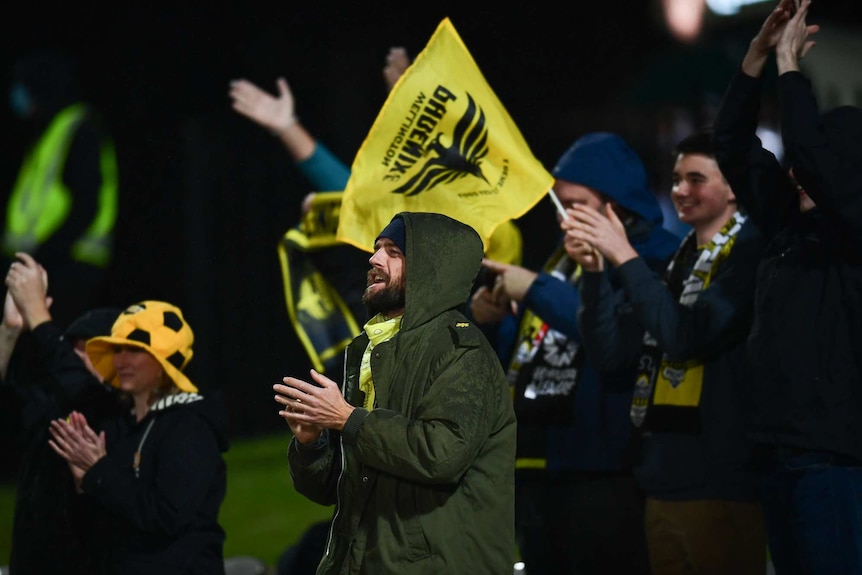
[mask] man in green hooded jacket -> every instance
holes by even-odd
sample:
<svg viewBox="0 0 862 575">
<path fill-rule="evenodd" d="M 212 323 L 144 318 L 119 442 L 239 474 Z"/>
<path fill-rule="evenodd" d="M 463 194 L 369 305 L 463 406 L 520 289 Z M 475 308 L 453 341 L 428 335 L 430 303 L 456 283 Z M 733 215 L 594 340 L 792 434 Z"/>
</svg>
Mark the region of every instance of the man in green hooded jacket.
<svg viewBox="0 0 862 575">
<path fill-rule="evenodd" d="M 511 573 L 514 559 L 514 469 L 516 424 L 508 384 L 496 354 L 481 332 L 461 313 L 481 265 L 484 244 L 472 228 L 441 214 L 403 212 L 395 216 L 376 239 L 363 300 L 371 318 L 346 351 L 344 388 L 312 369 L 312 383 L 287 376 L 272 389 L 294 436 L 287 455 L 295 488 L 313 502 L 336 507 L 317 574 L 440 574 L 499 575 Z"/>
</svg>

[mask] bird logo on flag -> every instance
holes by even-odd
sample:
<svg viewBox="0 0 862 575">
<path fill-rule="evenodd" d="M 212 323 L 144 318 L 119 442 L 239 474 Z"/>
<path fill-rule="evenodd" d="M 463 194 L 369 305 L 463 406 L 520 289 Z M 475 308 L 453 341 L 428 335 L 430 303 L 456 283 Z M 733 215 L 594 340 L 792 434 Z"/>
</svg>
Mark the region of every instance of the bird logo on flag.
<svg viewBox="0 0 862 575">
<path fill-rule="evenodd" d="M 468 103 L 466 111 L 456 124 L 452 137 L 452 142 L 447 148 L 441 141 L 443 133 L 439 132 L 433 140 L 426 146 L 424 156 L 433 151 L 437 156 L 427 160 L 418 173 L 392 192 L 412 196 L 437 186 L 468 176 L 477 177 L 488 183 L 481 169 L 482 159 L 488 154 L 488 130 L 485 124 L 485 115 L 468 92 Z"/>
</svg>

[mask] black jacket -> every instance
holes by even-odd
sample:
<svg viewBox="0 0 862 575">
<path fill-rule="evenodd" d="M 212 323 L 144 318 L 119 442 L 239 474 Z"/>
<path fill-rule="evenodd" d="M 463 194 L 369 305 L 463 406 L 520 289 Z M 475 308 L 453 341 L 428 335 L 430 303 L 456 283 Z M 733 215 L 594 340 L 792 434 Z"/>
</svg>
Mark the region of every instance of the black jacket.
<svg viewBox="0 0 862 575">
<path fill-rule="evenodd" d="M 833 452 L 862 461 L 862 230 L 862 109 L 838 110 L 850 113 L 842 118 L 819 113 L 809 81 L 797 72 L 783 73 L 778 80 L 784 149 L 795 176 L 818 207 L 803 213 L 799 211 L 797 192 L 786 171 L 771 153 L 763 150 L 755 133 L 758 116 L 761 82 L 738 71 L 726 93 L 716 121 L 716 142 L 719 164 L 739 200 L 771 240 L 759 266 L 755 302 L 755 319 L 747 344 L 753 367 L 751 386 L 754 413 L 751 428 L 754 439 L 763 444 Z"/>
<path fill-rule="evenodd" d="M 139 423 L 130 412 L 107 422 L 104 427 L 108 455 L 97 462 L 84 477 L 83 488 L 87 497 L 96 502 L 98 509 L 109 515 L 110 531 L 101 535 L 104 549 L 109 552 L 111 566 L 106 572 L 118 575 L 224 574 L 223 545 L 225 534 L 218 522 L 219 509 L 226 493 L 226 464 L 221 454 L 228 449 L 225 409 L 218 396 L 181 393 L 162 398 Z M 140 465 L 136 472 L 134 465 L 136 452 L 140 452 Z"/>
<path fill-rule="evenodd" d="M 745 437 L 746 405 L 744 393 L 752 378 L 745 360 L 745 337 L 751 323 L 755 268 L 764 246 L 763 236 L 749 218 L 741 228 L 729 256 L 717 266 L 714 276 L 692 306 L 683 306 L 668 286 L 667 279 L 652 270 L 642 258 L 632 259 L 616 269 L 622 287 L 614 291 L 606 273 L 585 273 L 582 285 L 582 306 L 579 318 L 583 336 L 595 344 L 587 347 L 589 360 L 599 368 L 636 364 L 642 355 L 644 329 L 655 338 L 660 349 L 672 359 L 681 360 L 697 359 L 703 362 L 703 386 L 692 429 L 651 428 L 642 438 L 641 452 L 635 466 L 636 477 L 649 497 L 671 500 L 721 499 L 732 500 L 756 500 L 756 477 L 753 466 L 752 443 Z M 686 278 L 691 271 L 695 260 L 678 255 L 675 264 Z"/>
<path fill-rule="evenodd" d="M 17 435 L 24 448 L 18 475 L 12 536 L 11 571 L 23 575 L 66 573 L 88 575 L 95 571 L 90 559 L 93 552 L 82 535 L 98 528 L 94 523 L 98 518 L 88 514 L 75 493 L 73 479 L 65 461 L 53 452 L 48 443 L 50 420 L 67 416 L 73 409 L 82 412 L 93 426 L 120 411 L 121 402 L 117 391 L 98 382 L 75 353 L 71 344 L 63 339 L 61 330 L 53 322 L 46 322 L 21 336 L 11 359 L 6 379 L 3 383 L 17 398 L 19 406 Z"/>
</svg>

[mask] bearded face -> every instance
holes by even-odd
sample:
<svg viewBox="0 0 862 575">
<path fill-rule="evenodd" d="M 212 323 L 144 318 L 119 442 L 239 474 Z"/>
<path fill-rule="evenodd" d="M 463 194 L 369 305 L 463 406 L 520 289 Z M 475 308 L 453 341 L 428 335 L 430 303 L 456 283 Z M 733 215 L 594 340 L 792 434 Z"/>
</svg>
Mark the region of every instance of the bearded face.
<svg viewBox="0 0 862 575">
<path fill-rule="evenodd" d="M 366 306 L 369 318 L 379 314 L 389 315 L 393 312 L 403 310 L 405 306 L 406 283 L 403 274 L 393 279 L 383 271 L 378 269 L 371 269 L 367 275 L 367 287 L 361 299 Z"/>
</svg>

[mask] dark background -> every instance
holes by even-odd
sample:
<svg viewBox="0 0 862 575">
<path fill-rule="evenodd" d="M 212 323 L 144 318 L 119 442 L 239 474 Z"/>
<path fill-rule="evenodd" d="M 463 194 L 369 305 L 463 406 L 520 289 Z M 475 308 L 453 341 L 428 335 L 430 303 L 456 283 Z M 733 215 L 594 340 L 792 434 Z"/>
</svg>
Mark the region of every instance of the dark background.
<svg viewBox="0 0 862 575">
<path fill-rule="evenodd" d="M 188 371 L 201 388 L 220 387 L 227 397 L 235 437 L 282 429 L 270 386 L 284 375 L 305 375 L 310 365 L 288 323 L 275 244 L 298 219 L 300 199 L 310 190 L 275 137 L 230 109 L 228 81 L 242 76 L 273 92 L 277 75 L 286 76 L 297 100 L 297 112 L 308 129 L 349 165 L 386 96 L 380 72 L 389 46 L 405 46 L 412 57 L 420 52 L 442 19 L 447 15 L 538 158 L 549 169 L 572 141 L 589 130 L 612 130 L 626 137 L 645 159 L 659 195 L 665 194 L 674 116 L 682 110 L 696 124 L 706 122 L 732 72 L 772 3 L 750 9 L 732 20 L 709 16 L 702 36 L 695 44 L 682 44 L 666 33 L 657 2 L 642 0 L 603 0 L 596 2 L 539 2 L 474 4 L 437 2 L 420 3 L 248 2 L 223 4 L 208 2 L 40 3 L 3 2 L 0 15 L 3 66 L 7 71 L 14 60 L 37 47 L 64 48 L 78 59 L 85 96 L 107 119 L 117 144 L 122 181 L 116 255 L 105 303 L 123 306 L 142 299 L 165 299 L 181 306 L 196 333 L 195 358 Z M 547 199 L 519 220 L 525 239 L 525 266 L 539 268 L 557 238 L 552 206 Z M 0 113 L 3 154 L 0 172 L 4 204 L 22 154 L 19 127 L 5 105 Z M 856 1 L 817 0 L 810 21 L 860 23 Z"/>
</svg>

